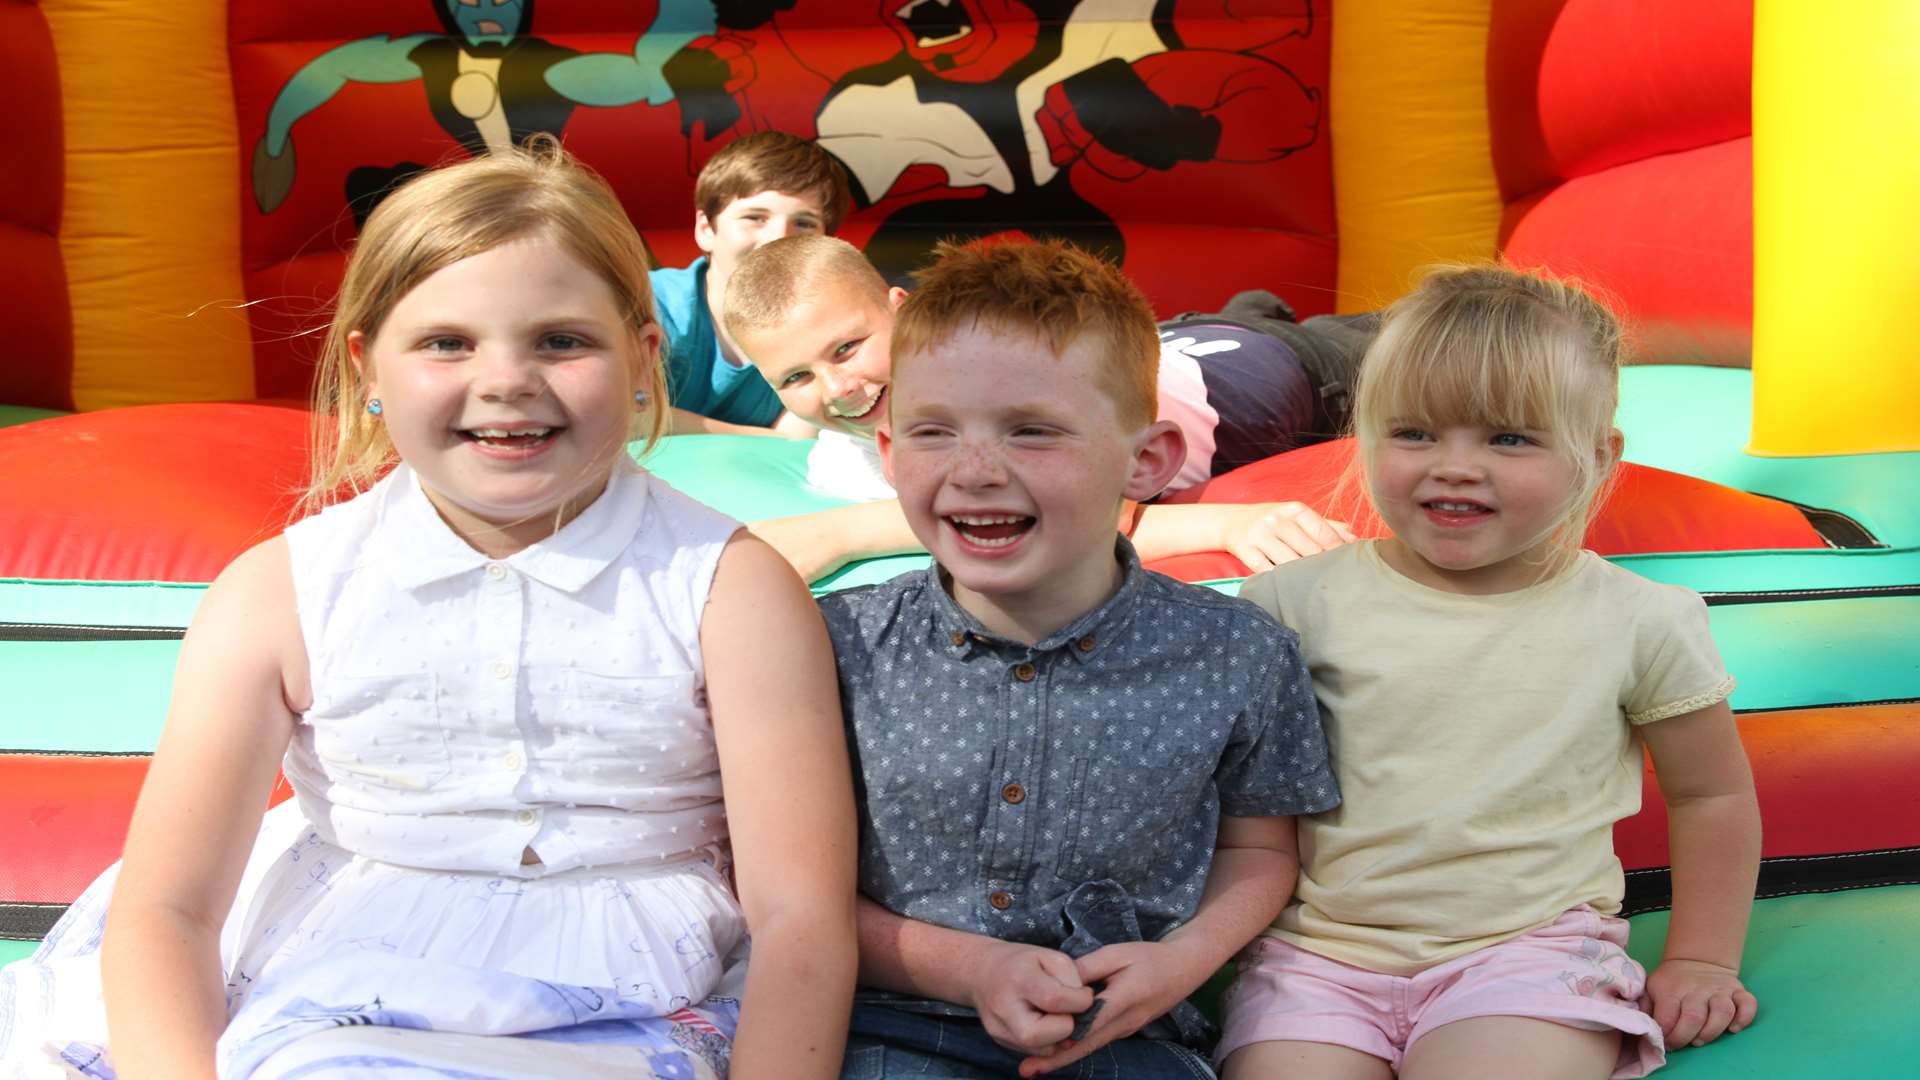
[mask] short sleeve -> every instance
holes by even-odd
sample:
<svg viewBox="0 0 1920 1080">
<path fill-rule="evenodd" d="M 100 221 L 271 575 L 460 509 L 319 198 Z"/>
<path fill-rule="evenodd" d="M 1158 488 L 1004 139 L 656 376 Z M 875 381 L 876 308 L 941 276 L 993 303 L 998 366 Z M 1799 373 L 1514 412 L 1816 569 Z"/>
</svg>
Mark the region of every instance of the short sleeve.
<svg viewBox="0 0 1920 1080">
<path fill-rule="evenodd" d="M 1341 800 L 1307 667 L 1299 651 L 1297 635 L 1283 627 L 1275 627 L 1273 652 L 1266 660 L 1271 682 L 1238 722 L 1215 776 L 1222 813 L 1233 817 L 1278 816 L 1314 813 L 1336 807 Z"/>
<path fill-rule="evenodd" d="M 1711 638 L 1705 602 L 1694 592 L 1675 586 L 1659 586 L 1652 600 L 1643 608 L 1636 628 L 1637 642 L 1635 668 L 1640 674 L 1623 705 L 1630 724 L 1641 725 L 1698 711 L 1726 699 L 1735 687 Z"/>
</svg>

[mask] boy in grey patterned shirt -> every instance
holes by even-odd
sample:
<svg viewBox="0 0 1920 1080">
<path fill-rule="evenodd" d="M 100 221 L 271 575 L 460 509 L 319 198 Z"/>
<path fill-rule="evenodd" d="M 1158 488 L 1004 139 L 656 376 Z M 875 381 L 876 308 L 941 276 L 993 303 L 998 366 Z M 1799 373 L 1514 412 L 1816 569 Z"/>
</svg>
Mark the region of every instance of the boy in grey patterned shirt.
<svg viewBox="0 0 1920 1080">
<path fill-rule="evenodd" d="M 1180 467 L 1185 448 L 1174 424 L 1153 422 L 1158 339 L 1151 308 L 1117 269 L 1063 244 L 947 247 L 900 310 L 892 333 L 891 430 L 879 436 L 889 475 L 916 535 L 936 558 L 928 572 L 824 597 L 862 790 L 860 981 L 844 1077 L 1038 1075 L 1073 1065 L 1072 1076 L 1205 1077 L 1206 1026 L 1184 999 L 1279 913 L 1297 872 L 1293 817 L 1339 804 L 1311 688 L 1292 633 L 1246 603 L 1144 571 L 1116 526 L 1124 501 L 1152 497 Z"/>
</svg>

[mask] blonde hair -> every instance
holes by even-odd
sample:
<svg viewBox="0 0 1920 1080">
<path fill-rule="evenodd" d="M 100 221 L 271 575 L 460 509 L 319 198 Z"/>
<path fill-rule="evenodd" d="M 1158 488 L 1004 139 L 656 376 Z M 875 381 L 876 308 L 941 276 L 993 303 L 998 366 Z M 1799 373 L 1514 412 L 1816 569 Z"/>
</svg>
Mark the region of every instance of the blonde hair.
<svg viewBox="0 0 1920 1080">
<path fill-rule="evenodd" d="M 766 131 L 738 138 L 723 146 L 703 167 L 696 178 L 694 206 L 712 222 L 734 201 L 770 190 L 796 198 L 816 194 L 820 196 L 823 230 L 834 234 L 850 211 L 852 201 L 850 181 L 840 162 L 813 142 L 784 132 Z"/>
<path fill-rule="evenodd" d="M 368 372 L 352 358 L 347 341 L 354 331 L 374 340 L 396 304 L 424 280 L 448 266 L 515 240 L 540 235 L 550 237 L 608 284 L 635 341 L 656 320 L 643 245 L 611 188 L 549 136 L 535 135 L 523 148 L 492 153 L 417 175 L 385 198 L 370 216 L 350 255 L 321 353 L 315 386 L 309 482 L 297 512 L 312 512 L 368 489 L 398 460 L 384 425 L 366 411 Z M 633 388 L 646 390 L 650 404 L 636 413 L 630 437 L 644 437 L 649 449 L 665 430 L 668 397 L 663 365 L 636 348 L 643 365 L 631 374 Z"/>
<path fill-rule="evenodd" d="M 1623 343 L 1622 324 L 1608 308 L 1577 283 L 1497 266 L 1449 266 L 1432 269 L 1417 289 L 1390 306 L 1360 368 L 1353 417 L 1359 468 L 1365 479 L 1373 477 L 1377 447 L 1399 423 L 1433 428 L 1461 424 L 1547 431 L 1552 437 L 1550 449 L 1564 458 L 1575 479 L 1551 530 L 1539 539 L 1552 541 L 1557 562 L 1578 551 L 1601 495 L 1613 472 L 1611 454 L 1596 454 L 1612 437 Z"/>
<path fill-rule="evenodd" d="M 897 312 L 891 343 L 895 371 L 906 357 L 925 351 L 952 334 L 974 325 L 1030 334 L 1047 344 L 1056 356 L 1087 334 L 1099 339 L 1109 376 L 1102 382 L 1125 427 L 1151 424 L 1157 413 L 1157 385 L 1160 341 L 1153 311 L 1142 292 L 1114 265 L 1060 240 L 1015 243 L 977 241 L 961 245 L 944 242 L 935 247 L 936 262 L 915 274 L 917 287 Z"/>
<path fill-rule="evenodd" d="M 739 263 L 728 280 L 722 312 L 728 331 L 736 338 L 783 326 L 801 300 L 813 296 L 826 283 L 838 284 L 884 308 L 888 302 L 889 289 L 885 281 L 861 251 L 845 241 L 828 236 L 801 234 L 775 240 L 748 253 Z"/>
</svg>

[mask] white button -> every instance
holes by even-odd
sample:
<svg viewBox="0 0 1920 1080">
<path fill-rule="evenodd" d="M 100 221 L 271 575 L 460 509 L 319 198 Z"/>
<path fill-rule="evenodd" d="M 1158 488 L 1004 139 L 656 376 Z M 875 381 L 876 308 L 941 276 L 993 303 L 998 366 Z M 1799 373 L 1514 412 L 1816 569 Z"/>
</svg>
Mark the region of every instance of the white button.
<svg viewBox="0 0 1920 1080">
<path fill-rule="evenodd" d="M 524 764 L 524 757 L 517 751 L 513 751 L 505 755 L 504 762 L 506 768 L 510 770 L 519 770 Z"/>
<path fill-rule="evenodd" d="M 486 565 L 486 574 L 491 578 L 497 581 L 505 578 L 507 574 L 507 568 L 501 563 L 493 562 Z"/>
<path fill-rule="evenodd" d="M 521 810 L 515 816 L 515 820 L 518 824 L 525 825 L 532 825 L 536 820 L 536 815 L 534 811 L 530 810 Z"/>
<path fill-rule="evenodd" d="M 513 670 L 512 664 L 503 660 L 496 660 L 490 664 L 490 670 L 496 678 L 503 679 L 511 677 Z"/>
</svg>

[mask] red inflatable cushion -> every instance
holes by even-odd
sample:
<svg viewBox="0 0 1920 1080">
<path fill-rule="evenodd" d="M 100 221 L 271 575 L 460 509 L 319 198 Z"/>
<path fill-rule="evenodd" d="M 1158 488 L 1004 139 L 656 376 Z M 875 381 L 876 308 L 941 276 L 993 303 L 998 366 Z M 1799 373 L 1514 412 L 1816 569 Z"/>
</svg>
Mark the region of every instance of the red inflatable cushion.
<svg viewBox="0 0 1920 1080">
<path fill-rule="evenodd" d="M 0 511 L 8 525 L 0 534 L 0 577 L 61 580 L 207 582 L 245 548 L 278 533 L 287 523 L 307 471 L 308 414 L 301 410 L 249 404 L 181 404 L 125 408 L 53 418 L 0 430 Z"/>
<path fill-rule="evenodd" d="M 1824 541 L 1797 509 L 1785 503 L 1664 470 L 1624 463 L 1612 495 L 1596 516 L 1585 543 L 1601 555 L 1826 547 Z M 1348 521 L 1362 537 L 1381 537 L 1387 531 L 1356 490 L 1343 490 L 1342 480 L 1352 464 L 1353 440 L 1342 439 L 1282 454 L 1226 473 L 1169 498 L 1174 503 L 1240 503 L 1299 500 L 1331 519 Z M 1248 573 L 1243 563 L 1222 551 L 1155 560 L 1150 568 L 1189 581 L 1240 577 Z"/>
</svg>

